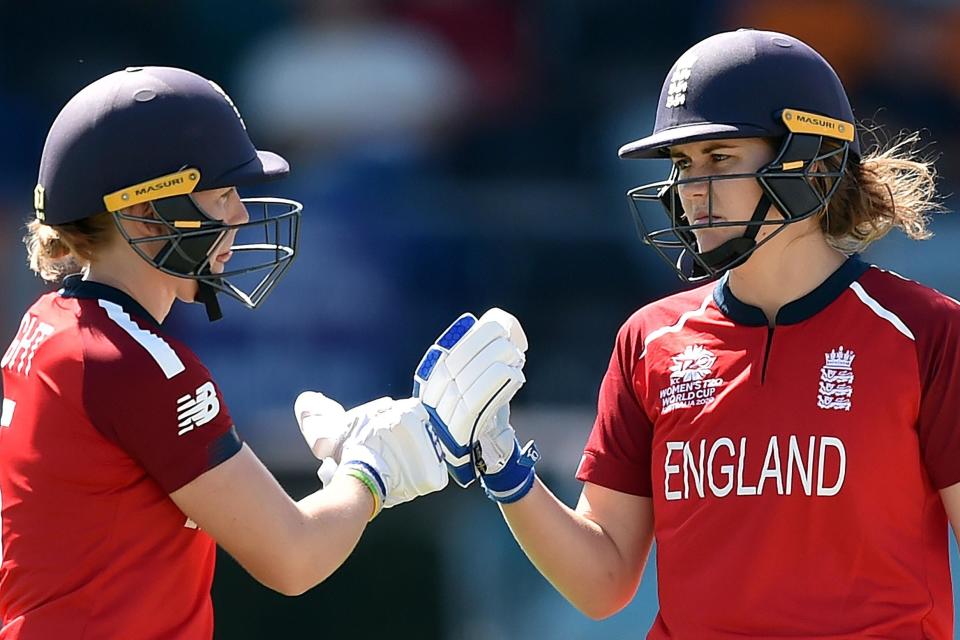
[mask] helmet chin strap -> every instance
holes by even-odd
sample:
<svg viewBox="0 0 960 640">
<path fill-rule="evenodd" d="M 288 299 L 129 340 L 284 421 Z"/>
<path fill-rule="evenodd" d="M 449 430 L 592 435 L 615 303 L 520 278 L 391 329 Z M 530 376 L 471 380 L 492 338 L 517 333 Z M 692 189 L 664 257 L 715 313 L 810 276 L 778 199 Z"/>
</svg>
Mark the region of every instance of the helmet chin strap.
<svg viewBox="0 0 960 640">
<path fill-rule="evenodd" d="M 171 239 L 163 247 L 154 261 L 155 266 L 164 267 L 176 273 L 204 275 L 210 275 L 209 262 L 203 260 L 222 235 L 218 236 Z M 211 219 L 188 194 L 153 201 L 151 204 L 158 217 L 168 222 L 187 220 L 200 223 Z M 217 289 L 203 280 L 198 280 L 198 288 L 193 302 L 204 304 L 209 321 L 213 322 L 222 318 L 223 314 L 217 298 Z"/>
<path fill-rule="evenodd" d="M 205 281 L 198 281 L 198 289 L 195 297 L 194 302 L 204 304 L 209 322 L 217 321 L 223 317 L 222 311 L 217 296 L 217 290 Z"/>
<path fill-rule="evenodd" d="M 701 277 L 711 275 L 701 263 L 701 259 L 715 274 L 723 272 L 741 264 L 745 261 L 757 246 L 756 238 L 761 227 L 759 224 L 753 224 L 748 226 L 744 233 L 740 236 L 727 240 L 714 249 L 698 254 L 699 260 L 694 259 L 692 266 L 692 277 Z M 762 193 L 749 222 L 754 223 L 762 222 L 766 218 L 766 214 L 772 204 L 766 193 Z"/>
</svg>

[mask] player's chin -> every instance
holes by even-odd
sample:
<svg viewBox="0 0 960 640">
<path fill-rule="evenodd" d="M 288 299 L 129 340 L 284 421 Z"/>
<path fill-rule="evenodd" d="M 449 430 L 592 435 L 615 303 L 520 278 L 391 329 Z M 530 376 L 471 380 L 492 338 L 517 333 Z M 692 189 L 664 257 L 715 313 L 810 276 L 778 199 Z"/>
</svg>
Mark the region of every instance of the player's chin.
<svg viewBox="0 0 960 640">
<path fill-rule="evenodd" d="M 176 300 L 187 303 L 194 303 L 199 290 L 197 281 L 189 278 L 176 277 L 176 286 L 174 290 Z"/>
<path fill-rule="evenodd" d="M 705 253 L 713 250 L 719 247 L 725 242 L 742 234 L 741 232 L 732 231 L 732 228 L 724 229 L 706 229 L 696 230 L 693 232 L 696 238 L 699 253 Z"/>
</svg>

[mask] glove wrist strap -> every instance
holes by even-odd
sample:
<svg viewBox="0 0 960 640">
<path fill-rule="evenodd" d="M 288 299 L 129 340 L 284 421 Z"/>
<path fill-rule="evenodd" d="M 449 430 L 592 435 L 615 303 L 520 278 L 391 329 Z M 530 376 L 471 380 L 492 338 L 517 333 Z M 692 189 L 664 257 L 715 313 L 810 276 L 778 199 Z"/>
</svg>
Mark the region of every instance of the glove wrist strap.
<svg viewBox="0 0 960 640">
<path fill-rule="evenodd" d="M 502 469 L 498 473 L 480 476 L 486 495 L 491 499 L 500 503 L 511 503 L 521 499 L 529 492 L 533 485 L 536 474 L 534 466 L 541 457 L 535 443 L 531 439 L 521 450 L 519 443 L 515 441 L 514 449 L 509 459 Z"/>
</svg>

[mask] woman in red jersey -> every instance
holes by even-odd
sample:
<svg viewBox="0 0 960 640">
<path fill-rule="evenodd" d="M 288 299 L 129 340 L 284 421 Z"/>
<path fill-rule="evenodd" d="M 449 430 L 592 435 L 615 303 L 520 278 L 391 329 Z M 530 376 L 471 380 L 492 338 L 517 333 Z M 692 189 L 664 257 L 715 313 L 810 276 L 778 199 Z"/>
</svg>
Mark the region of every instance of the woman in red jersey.
<svg viewBox="0 0 960 640">
<path fill-rule="evenodd" d="M 660 611 L 647 638 L 718 639 L 757 638 L 952 638 L 952 596 L 948 557 L 948 523 L 960 527 L 960 309 L 956 300 L 859 260 L 855 253 L 897 226 L 914 240 L 928 236 L 925 215 L 936 209 L 933 168 L 913 151 L 912 137 L 885 149 L 862 149 L 850 104 L 838 77 L 820 54 L 792 36 L 744 29 L 707 38 L 679 57 L 663 84 L 653 133 L 620 149 L 623 158 L 670 158 L 670 178 L 628 192 L 642 237 L 687 281 L 706 283 L 639 309 L 621 328 L 600 391 L 597 418 L 576 475 L 585 484 L 576 510 L 565 507 L 534 477 L 530 461 L 506 483 L 484 474 L 491 462 L 481 455 L 480 476 L 530 560 L 572 604 L 591 617 L 608 617 L 631 602 L 655 540 Z M 484 448 L 513 430 L 494 420 L 474 434 Z M 667 226 L 653 229 L 650 221 L 666 213 Z"/>
<path fill-rule="evenodd" d="M 295 256 L 301 204 L 280 198 L 240 199 L 236 189 L 286 175 L 289 166 L 279 155 L 254 149 L 236 107 L 216 84 L 182 69 L 143 66 L 113 73 L 84 88 L 62 110 L 50 130 L 43 153 L 26 242 L 31 268 L 48 282 L 64 278 L 62 290 L 42 296 L 24 315 L 19 332 L 2 358 L 4 396 L 0 432 L 0 502 L 2 506 L 2 565 L 0 569 L 0 639 L 47 640 L 54 638 L 210 638 L 214 627 L 210 593 L 217 542 L 264 585 L 286 594 L 299 594 L 326 578 L 348 557 L 369 521 L 381 509 L 442 488 L 448 481 L 422 408 L 416 400 L 382 400 L 344 415 L 340 467 L 327 488 L 294 503 L 239 437 L 220 392 L 206 369 L 185 345 L 165 334 L 160 326 L 175 301 L 204 302 L 212 320 L 219 317 L 218 292 L 233 296 L 252 308 L 260 304 Z"/>
</svg>

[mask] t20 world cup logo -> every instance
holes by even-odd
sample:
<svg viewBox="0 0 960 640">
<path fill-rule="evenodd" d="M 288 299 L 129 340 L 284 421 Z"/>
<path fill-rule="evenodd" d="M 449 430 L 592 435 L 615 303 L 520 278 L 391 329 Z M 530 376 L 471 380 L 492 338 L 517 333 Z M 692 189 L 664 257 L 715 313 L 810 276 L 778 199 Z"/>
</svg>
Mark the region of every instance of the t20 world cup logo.
<svg viewBox="0 0 960 640">
<path fill-rule="evenodd" d="M 711 375 L 711 370 L 716 360 L 715 355 L 701 345 L 688 345 L 682 352 L 672 357 L 673 364 L 670 368 L 670 374 L 671 384 L 703 380 Z"/>
</svg>

